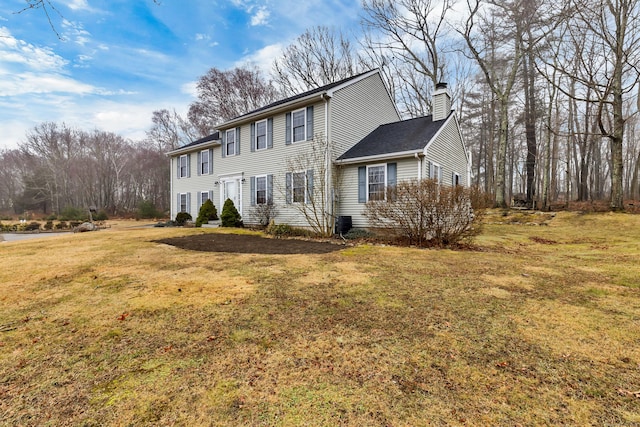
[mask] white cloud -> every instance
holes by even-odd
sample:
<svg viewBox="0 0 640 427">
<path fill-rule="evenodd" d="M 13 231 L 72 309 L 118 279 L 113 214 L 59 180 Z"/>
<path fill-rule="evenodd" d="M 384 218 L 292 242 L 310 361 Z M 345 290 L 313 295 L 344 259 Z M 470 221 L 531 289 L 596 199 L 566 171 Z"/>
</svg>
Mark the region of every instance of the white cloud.
<svg viewBox="0 0 640 427">
<path fill-rule="evenodd" d="M 197 33 L 195 36 L 195 40 L 198 41 L 206 40 L 207 41 L 211 39 L 211 37 L 207 34 Z"/>
<path fill-rule="evenodd" d="M 64 28 L 63 37 L 66 41 L 68 39 L 81 46 L 85 46 L 89 42 L 92 40 L 90 38 L 91 34 L 85 30 L 82 24 L 64 19 L 62 23 L 62 27 Z"/>
<path fill-rule="evenodd" d="M 44 74 L 40 73 L 24 72 L 24 73 L 5 76 L 0 81 L 0 96 L 16 96 L 30 94 L 59 93 L 66 93 L 80 95 L 82 94 L 95 93 L 96 89 L 92 85 L 85 84 L 59 74 Z"/>
<path fill-rule="evenodd" d="M 186 83 L 181 86 L 181 93 L 189 95 L 194 98 L 196 98 L 198 94 L 197 89 L 197 81 L 192 81 Z"/>
<path fill-rule="evenodd" d="M 280 43 L 268 45 L 257 51 L 246 55 L 234 64 L 235 67 L 246 65 L 254 65 L 261 69 L 263 73 L 268 74 L 271 70 L 272 65 L 275 59 L 282 54 L 284 46 Z"/>
<path fill-rule="evenodd" d="M 75 10 L 90 10 L 90 8 L 86 0 L 71 0 L 67 5 L 70 9 Z"/>
<path fill-rule="evenodd" d="M 69 61 L 56 54 L 49 48 L 41 48 L 17 39 L 11 35 L 10 31 L 4 27 L 0 27 L 0 56 L 5 64 L 10 63 L 19 64 L 35 70 L 61 70 Z"/>
<path fill-rule="evenodd" d="M 269 21 L 268 21 L 270 14 L 269 10 L 264 6 L 260 6 L 257 11 L 251 18 L 250 25 L 252 26 L 256 26 L 267 25 Z"/>
</svg>

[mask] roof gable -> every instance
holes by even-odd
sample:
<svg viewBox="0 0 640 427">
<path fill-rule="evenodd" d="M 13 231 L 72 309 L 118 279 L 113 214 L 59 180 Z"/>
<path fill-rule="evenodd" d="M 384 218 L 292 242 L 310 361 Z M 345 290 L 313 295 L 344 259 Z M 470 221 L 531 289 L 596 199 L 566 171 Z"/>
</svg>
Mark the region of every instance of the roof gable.
<svg viewBox="0 0 640 427">
<path fill-rule="evenodd" d="M 418 152 L 423 150 L 450 118 L 453 113 L 452 111 L 447 118 L 434 122 L 431 115 L 380 125 L 363 139 L 340 156 L 337 160 L 341 161 L 374 156 L 390 155 L 395 153 Z"/>
</svg>

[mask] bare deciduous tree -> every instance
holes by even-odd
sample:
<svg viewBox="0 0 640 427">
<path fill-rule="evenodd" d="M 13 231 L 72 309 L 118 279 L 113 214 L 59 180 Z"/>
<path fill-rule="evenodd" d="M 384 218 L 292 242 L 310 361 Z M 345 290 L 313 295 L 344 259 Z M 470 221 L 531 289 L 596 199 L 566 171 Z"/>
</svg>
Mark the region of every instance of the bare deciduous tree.
<svg viewBox="0 0 640 427">
<path fill-rule="evenodd" d="M 198 129 L 201 134 L 209 134 L 213 132 L 218 124 L 225 121 L 266 105 L 279 99 L 279 95 L 271 81 L 266 80 L 257 68 L 237 68 L 224 71 L 212 67 L 197 83 L 198 99 L 190 105 L 188 116 L 190 122 Z"/>
<path fill-rule="evenodd" d="M 273 62 L 273 73 L 275 82 L 282 93 L 287 96 L 313 89 L 353 76 L 362 70 L 358 56 L 348 37 L 340 31 L 326 26 L 317 26 L 307 30 L 285 49 L 281 56 Z"/>
</svg>

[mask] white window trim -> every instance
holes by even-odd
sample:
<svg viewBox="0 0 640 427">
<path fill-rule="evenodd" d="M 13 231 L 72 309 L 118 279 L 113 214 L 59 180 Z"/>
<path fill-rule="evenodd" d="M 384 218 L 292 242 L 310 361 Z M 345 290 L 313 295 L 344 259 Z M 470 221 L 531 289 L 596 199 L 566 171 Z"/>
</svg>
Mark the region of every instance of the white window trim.
<svg viewBox="0 0 640 427">
<path fill-rule="evenodd" d="M 255 122 L 254 141 L 252 141 L 255 151 L 259 151 L 266 150 L 268 147 L 268 121 L 269 120 L 266 119 L 258 121 Z M 258 124 L 260 123 L 264 123 L 265 129 L 265 145 L 263 148 L 259 148 L 258 145 Z M 293 120 L 292 118 L 292 122 L 293 124 Z"/>
<path fill-rule="evenodd" d="M 380 167 L 384 167 L 384 175 L 385 173 L 384 182 L 384 199 L 382 200 L 386 200 L 386 195 L 388 184 L 388 172 L 387 163 L 383 163 L 379 164 L 367 165 L 366 172 L 366 200 L 369 201 L 370 192 L 369 191 L 369 169 L 371 168 Z"/>
<path fill-rule="evenodd" d="M 257 175 L 254 177 L 255 181 L 254 198 L 256 205 L 268 204 L 268 201 L 269 190 L 268 185 L 268 177 L 267 173 L 262 175 Z M 265 182 L 265 203 L 259 203 L 258 200 L 258 179 L 262 179 L 260 178 L 264 178 Z"/>
<path fill-rule="evenodd" d="M 302 170 L 300 171 L 293 171 L 291 174 L 291 203 L 301 203 L 305 204 L 309 203 L 309 198 L 307 170 Z M 295 201 L 294 198 L 295 191 L 294 190 L 294 184 L 295 180 L 294 178 L 296 174 L 302 174 L 304 178 L 304 182 L 303 186 L 304 192 L 304 201 Z"/>
<path fill-rule="evenodd" d="M 180 178 L 187 178 L 188 176 L 188 154 L 183 154 L 185 155 L 180 155 L 178 158 L 178 164 L 179 174 Z M 183 172 L 182 167 L 182 161 L 184 158 L 184 174 L 181 172 Z"/>
<path fill-rule="evenodd" d="M 198 210 L 201 208 L 205 201 L 209 199 L 209 192 L 208 190 L 204 190 L 204 191 L 199 192 L 198 203 Z M 206 200 L 203 200 L 203 195 L 206 195 Z"/>
<path fill-rule="evenodd" d="M 189 212 L 189 208 L 188 203 L 189 202 L 187 193 L 179 193 L 180 197 L 180 204 L 177 208 L 177 213 L 184 212 Z M 185 210 L 182 210 L 183 203 L 182 205 L 182 202 L 184 196 L 184 202 Z"/>
<path fill-rule="evenodd" d="M 200 155 L 200 163 L 198 166 L 201 175 L 206 175 L 210 174 L 211 162 L 211 160 L 209 154 L 210 153 L 208 149 L 206 150 L 201 150 Z M 207 163 L 206 161 L 207 166 L 207 170 L 205 172 L 203 169 L 204 161 L 204 157 L 205 153 L 207 157 Z"/>
<path fill-rule="evenodd" d="M 225 131 L 226 133 L 225 143 L 223 148 L 225 153 L 225 157 L 231 157 L 236 155 L 237 151 L 237 147 L 238 141 L 236 141 L 236 128 L 235 128 Z M 229 134 L 233 134 L 234 143 L 233 141 L 234 148 L 234 150 L 233 154 L 229 154 L 228 151 L 228 147 L 230 143 L 229 140 Z"/>
<path fill-rule="evenodd" d="M 302 109 L 295 110 L 291 112 L 291 143 L 293 144 L 301 142 L 307 141 L 307 108 L 300 108 Z M 295 140 L 294 121 L 294 114 L 299 112 L 303 112 L 304 117 L 303 122 L 304 131 L 303 134 L 303 139 L 299 140 Z"/>
<path fill-rule="evenodd" d="M 442 183 L 443 177 L 442 179 L 443 173 L 443 169 L 441 165 L 437 163 L 433 162 L 431 162 L 431 168 L 429 172 L 429 175 L 430 179 L 435 179 L 439 182 L 437 183 Z M 435 174 L 434 172 L 437 167 L 439 173 Z"/>
</svg>

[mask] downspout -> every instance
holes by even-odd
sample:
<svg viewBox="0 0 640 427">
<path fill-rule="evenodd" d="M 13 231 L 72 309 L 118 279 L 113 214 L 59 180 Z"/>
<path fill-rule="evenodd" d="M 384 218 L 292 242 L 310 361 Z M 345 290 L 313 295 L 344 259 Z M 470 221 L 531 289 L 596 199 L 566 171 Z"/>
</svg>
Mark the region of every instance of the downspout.
<svg viewBox="0 0 640 427">
<path fill-rule="evenodd" d="M 325 223 L 330 226 L 330 230 L 335 230 L 335 222 L 333 200 L 333 189 L 331 184 L 332 174 L 331 166 L 332 168 L 331 156 L 328 118 L 329 110 L 329 101 L 330 97 L 325 93 L 321 93 L 321 98 L 324 102 L 324 122 L 325 154 L 325 209 L 328 212 L 323 212 L 323 216 L 326 218 Z"/>
<path fill-rule="evenodd" d="M 418 154 L 420 153 L 415 153 L 414 156 L 417 159 L 418 163 L 418 172 L 417 177 L 420 182 L 422 179 L 422 157 Z"/>
</svg>

